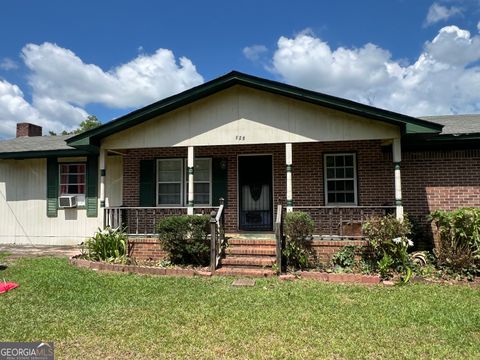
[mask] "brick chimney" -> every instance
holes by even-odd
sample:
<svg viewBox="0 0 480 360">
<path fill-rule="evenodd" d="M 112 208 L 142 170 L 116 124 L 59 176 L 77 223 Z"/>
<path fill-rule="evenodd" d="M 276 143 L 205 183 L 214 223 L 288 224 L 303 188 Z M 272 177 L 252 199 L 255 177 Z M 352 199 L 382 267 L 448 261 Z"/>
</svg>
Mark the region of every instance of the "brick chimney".
<svg viewBox="0 0 480 360">
<path fill-rule="evenodd" d="M 16 137 L 27 137 L 38 136 L 42 136 L 42 127 L 40 126 L 29 123 L 17 123 L 16 133 Z"/>
</svg>

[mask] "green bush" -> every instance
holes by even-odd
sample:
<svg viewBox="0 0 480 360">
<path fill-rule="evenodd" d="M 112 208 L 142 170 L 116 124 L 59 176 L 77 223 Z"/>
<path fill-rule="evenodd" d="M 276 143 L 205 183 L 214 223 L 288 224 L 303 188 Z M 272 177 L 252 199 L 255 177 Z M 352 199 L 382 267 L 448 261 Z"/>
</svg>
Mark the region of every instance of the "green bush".
<svg viewBox="0 0 480 360">
<path fill-rule="evenodd" d="M 453 211 L 436 211 L 431 214 L 431 218 L 438 230 L 434 252 L 437 259 L 438 265 L 449 268 L 455 272 L 464 273 L 467 275 L 478 275 L 480 272 L 480 209 L 476 208 L 464 208 Z"/>
<path fill-rule="evenodd" d="M 393 213 L 382 217 L 374 217 L 367 221 L 363 226 L 363 231 L 370 242 L 373 252 L 373 260 L 377 262 L 378 267 L 382 277 L 388 277 L 390 271 L 399 271 L 404 273 L 403 281 L 407 283 L 412 275 L 412 265 L 407 251 L 409 247 L 413 246 L 413 242 L 408 237 L 411 233 L 411 225 L 406 215 L 403 221 L 398 221 Z"/>
<path fill-rule="evenodd" d="M 304 212 L 291 212 L 286 214 L 285 219 L 284 226 L 286 238 L 286 242 L 283 254 L 286 258 L 287 267 L 295 269 L 304 269 L 309 267 L 309 260 L 311 256 L 311 252 L 308 248 L 306 241 L 307 238 L 311 236 L 315 228 L 314 222 L 310 215 Z"/>
<path fill-rule="evenodd" d="M 339 251 L 332 256 L 331 263 L 334 268 L 351 269 L 357 264 L 355 258 L 357 247 L 355 246 L 343 246 L 340 251 Z"/>
<path fill-rule="evenodd" d="M 128 240 L 126 233 L 122 229 L 118 228 L 114 229 L 110 227 L 106 227 L 105 229 L 98 229 L 94 236 L 85 241 L 83 249 L 83 256 L 87 259 L 94 261 L 105 261 L 119 263 L 127 263 L 128 259 L 127 239 Z"/>
<path fill-rule="evenodd" d="M 162 247 L 168 254 L 168 258 L 173 264 L 192 265 L 200 265 L 205 266 L 209 264 L 210 258 L 210 244 L 208 240 L 209 230 L 209 224 L 210 216 L 206 215 L 199 216 L 197 215 L 183 215 L 179 216 L 171 216 L 161 219 L 157 225 L 157 230 Z"/>
</svg>

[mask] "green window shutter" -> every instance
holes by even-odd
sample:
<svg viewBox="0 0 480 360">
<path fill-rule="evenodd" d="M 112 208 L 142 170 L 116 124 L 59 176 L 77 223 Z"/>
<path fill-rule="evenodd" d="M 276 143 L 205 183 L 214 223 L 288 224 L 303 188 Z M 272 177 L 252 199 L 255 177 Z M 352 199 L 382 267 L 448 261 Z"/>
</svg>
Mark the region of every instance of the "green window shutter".
<svg viewBox="0 0 480 360">
<path fill-rule="evenodd" d="M 155 175 L 156 171 L 155 164 L 155 160 L 141 160 L 140 162 L 139 187 L 139 202 L 141 207 L 152 207 L 156 205 L 156 190 Z"/>
<path fill-rule="evenodd" d="M 98 211 L 98 156 L 94 155 L 92 156 L 88 156 L 87 161 L 87 177 L 86 200 L 86 204 L 87 217 L 97 217 Z"/>
<path fill-rule="evenodd" d="M 47 158 L 47 217 L 57 217 L 58 200 L 59 192 L 59 172 L 57 160 L 54 158 Z"/>
<path fill-rule="evenodd" d="M 219 206 L 219 200 L 222 196 L 225 201 L 225 207 L 227 204 L 228 182 L 227 159 L 219 158 L 213 158 L 212 161 L 212 206 Z"/>
</svg>

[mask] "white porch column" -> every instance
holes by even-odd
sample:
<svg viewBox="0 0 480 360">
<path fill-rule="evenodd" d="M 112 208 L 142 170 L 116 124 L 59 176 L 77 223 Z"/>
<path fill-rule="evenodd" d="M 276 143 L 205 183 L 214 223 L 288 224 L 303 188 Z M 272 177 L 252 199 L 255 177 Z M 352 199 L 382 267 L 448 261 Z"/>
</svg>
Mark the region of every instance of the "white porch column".
<svg viewBox="0 0 480 360">
<path fill-rule="evenodd" d="M 286 188 L 287 208 L 287 212 L 292 212 L 293 210 L 293 202 L 292 179 L 292 145 L 291 143 L 287 143 L 285 144 L 285 148 L 286 154 L 285 152 L 286 162 Z"/>
<path fill-rule="evenodd" d="M 394 165 L 395 187 L 395 195 L 396 217 L 398 220 L 403 221 L 403 211 L 402 200 L 401 177 L 401 140 L 398 138 L 393 140 L 393 161 Z"/>
<path fill-rule="evenodd" d="M 106 168 L 106 150 L 104 149 L 100 149 L 99 157 L 100 179 L 100 188 L 99 195 L 100 207 L 105 207 L 105 190 Z"/>
<path fill-rule="evenodd" d="M 193 209 L 194 205 L 194 147 L 189 145 L 188 150 L 188 157 L 187 161 L 188 175 L 188 193 L 187 214 L 189 215 L 193 215 L 194 213 Z"/>
</svg>

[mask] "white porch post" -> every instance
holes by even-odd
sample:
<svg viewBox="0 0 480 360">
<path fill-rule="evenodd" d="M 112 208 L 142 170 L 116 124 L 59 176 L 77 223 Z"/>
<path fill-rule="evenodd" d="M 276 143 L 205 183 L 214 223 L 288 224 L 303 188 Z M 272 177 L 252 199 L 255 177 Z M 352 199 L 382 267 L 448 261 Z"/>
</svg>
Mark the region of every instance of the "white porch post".
<svg viewBox="0 0 480 360">
<path fill-rule="evenodd" d="M 393 140 L 393 161 L 394 165 L 395 187 L 395 195 L 396 217 L 398 220 L 403 221 L 403 211 L 402 200 L 401 177 L 401 140 L 398 138 Z"/>
<path fill-rule="evenodd" d="M 100 187 L 99 196 L 100 206 L 101 208 L 105 207 L 106 203 L 105 202 L 105 190 L 106 168 L 106 151 L 105 149 L 101 149 L 99 155 L 100 180 Z"/>
<path fill-rule="evenodd" d="M 292 144 L 290 143 L 286 143 L 285 146 L 286 155 L 285 153 L 286 161 L 286 188 L 287 208 L 287 212 L 292 212 L 293 210 L 293 202 L 292 179 Z"/>
<path fill-rule="evenodd" d="M 194 147 L 189 145 L 188 150 L 188 158 L 187 162 L 188 172 L 188 195 L 187 214 L 189 215 L 193 215 L 194 211 L 193 206 L 194 208 Z"/>
</svg>

